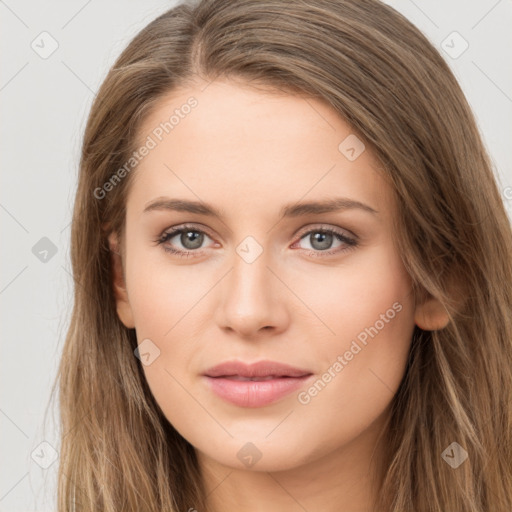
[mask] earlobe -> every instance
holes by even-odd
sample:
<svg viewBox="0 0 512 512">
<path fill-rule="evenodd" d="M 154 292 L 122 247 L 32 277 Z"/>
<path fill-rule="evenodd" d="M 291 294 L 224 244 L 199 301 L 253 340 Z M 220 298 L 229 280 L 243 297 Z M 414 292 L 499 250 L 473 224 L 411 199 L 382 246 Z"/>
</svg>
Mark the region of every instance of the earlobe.
<svg viewBox="0 0 512 512">
<path fill-rule="evenodd" d="M 418 327 L 424 330 L 429 331 L 439 330 L 445 328 L 449 322 L 449 317 L 447 311 L 437 299 L 432 297 L 417 305 L 416 308 L 414 317 L 415 323 Z"/>
<path fill-rule="evenodd" d="M 108 237 L 108 241 L 110 249 L 111 261 L 111 265 L 113 280 L 112 284 L 116 302 L 116 308 L 118 316 L 122 323 L 128 328 L 135 328 L 132 310 L 129 301 L 124 277 L 123 275 L 122 260 L 117 237 L 115 233 L 111 233 Z"/>
</svg>

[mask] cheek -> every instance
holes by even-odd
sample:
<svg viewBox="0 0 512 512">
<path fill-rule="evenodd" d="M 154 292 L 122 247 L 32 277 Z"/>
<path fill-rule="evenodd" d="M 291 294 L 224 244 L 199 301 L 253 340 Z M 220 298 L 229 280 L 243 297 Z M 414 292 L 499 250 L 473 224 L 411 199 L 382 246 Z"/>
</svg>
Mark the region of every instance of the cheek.
<svg viewBox="0 0 512 512">
<path fill-rule="evenodd" d="M 307 431 L 320 432 L 323 440 L 322 450 L 326 453 L 341 445 L 349 443 L 374 424 L 385 413 L 398 389 L 405 371 L 414 325 L 411 320 L 412 312 L 411 305 L 405 301 L 399 304 L 391 301 L 384 300 L 380 303 L 385 307 L 367 308 L 345 318 L 346 322 L 340 317 L 335 327 L 340 334 L 332 344 L 323 346 L 322 358 L 325 362 L 323 371 L 312 384 L 297 396 L 302 427 Z M 379 317 L 382 311 L 387 322 Z M 345 329 L 356 334 L 344 334 Z"/>
<path fill-rule="evenodd" d="M 128 247 L 129 258 L 127 259 L 126 272 L 128 290 L 130 302 L 139 339 L 153 337 L 161 340 L 170 339 L 183 323 L 188 325 L 190 334 L 190 319 L 197 312 L 196 307 L 202 300 L 206 292 L 215 285 L 215 280 L 211 270 L 207 265 L 199 266 L 186 264 L 181 265 L 160 247 L 142 247 L 133 243 L 133 247 Z"/>
<path fill-rule="evenodd" d="M 385 349 L 389 340 L 395 340 L 395 348 L 402 339 L 407 344 L 412 333 L 414 312 L 411 291 L 411 282 L 399 256 L 394 249 L 391 243 L 381 243 L 358 253 L 354 252 L 337 266 L 326 266 L 307 271 L 300 267 L 290 281 L 294 283 L 294 290 L 316 317 L 311 316 L 316 335 L 315 348 L 319 353 L 326 351 L 332 356 L 333 351 L 338 352 L 349 348 L 351 340 L 359 339 L 364 344 L 365 340 L 374 339 L 379 341 L 378 347 Z"/>
<path fill-rule="evenodd" d="M 381 246 L 367 252 L 353 267 L 339 268 L 337 272 L 330 272 L 324 283 L 322 295 L 318 286 L 316 294 L 310 294 L 311 309 L 316 311 L 330 330 L 316 341 L 315 349 L 317 358 L 322 364 L 319 378 L 298 399 L 311 418 L 320 416 L 337 428 L 333 432 L 344 432 L 349 438 L 368 426 L 386 409 L 397 390 L 403 377 L 408 356 L 414 327 L 414 307 L 410 290 L 410 280 L 398 256 L 390 247 Z"/>
<path fill-rule="evenodd" d="M 143 353 L 150 353 L 148 359 L 141 358 L 146 379 L 153 395 L 169 421 L 184 436 L 194 430 L 194 425 L 203 425 L 211 418 L 193 397 L 194 390 L 191 384 L 191 375 L 196 369 L 192 364 L 195 356 L 203 350 L 204 336 L 201 335 L 204 320 L 211 318 L 207 310 L 209 302 L 207 292 L 212 289 L 218 279 L 206 265 L 202 267 L 185 265 L 179 266 L 166 259 L 166 253 L 160 248 L 144 250 L 134 246 L 131 250 L 126 269 L 130 303 L 133 312 L 139 346 L 147 348 L 139 350 Z M 214 422 L 207 427 L 214 429 L 219 427 Z"/>
</svg>

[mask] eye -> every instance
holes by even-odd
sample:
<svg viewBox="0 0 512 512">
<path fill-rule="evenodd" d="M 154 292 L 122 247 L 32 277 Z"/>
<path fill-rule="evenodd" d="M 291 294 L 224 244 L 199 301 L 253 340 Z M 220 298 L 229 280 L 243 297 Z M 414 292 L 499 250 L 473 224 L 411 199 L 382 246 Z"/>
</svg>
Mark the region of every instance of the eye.
<svg viewBox="0 0 512 512">
<path fill-rule="evenodd" d="M 356 239 L 348 236 L 344 233 L 335 229 L 323 227 L 311 230 L 302 235 L 298 243 L 305 240 L 309 245 L 309 247 L 301 247 L 308 251 L 310 255 L 317 256 L 326 256 L 347 251 L 355 248 L 358 244 Z M 333 249 L 333 242 L 335 244 Z"/>
<path fill-rule="evenodd" d="M 320 228 L 312 229 L 304 233 L 294 245 L 300 244 L 301 241 L 306 241 L 310 247 L 301 247 L 310 255 L 317 257 L 328 256 L 348 251 L 354 248 L 358 245 L 357 239 L 333 228 L 322 227 Z M 172 228 L 164 233 L 156 240 L 156 244 L 161 245 L 165 251 L 176 255 L 179 257 L 193 257 L 202 253 L 201 249 L 206 238 L 211 239 L 206 232 L 193 226 L 184 225 L 176 228 Z M 174 239 L 176 239 L 173 243 L 169 243 Z"/>
<path fill-rule="evenodd" d="M 183 226 L 176 228 L 174 228 L 164 233 L 155 241 L 158 245 L 162 245 L 163 249 L 167 252 L 183 257 L 193 256 L 194 252 L 200 253 L 199 249 L 201 248 L 206 237 L 211 239 L 204 231 L 192 226 Z M 177 240 L 171 244 L 168 243 L 175 239 Z M 176 244 L 180 244 L 175 249 Z"/>
</svg>

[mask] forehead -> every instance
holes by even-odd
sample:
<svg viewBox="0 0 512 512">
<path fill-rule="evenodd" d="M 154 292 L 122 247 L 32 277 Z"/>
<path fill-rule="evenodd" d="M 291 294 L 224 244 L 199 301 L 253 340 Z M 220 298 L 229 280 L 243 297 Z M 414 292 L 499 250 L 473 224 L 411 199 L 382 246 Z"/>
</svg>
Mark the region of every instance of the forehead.
<svg viewBox="0 0 512 512">
<path fill-rule="evenodd" d="M 371 204 L 378 210 L 389 198 L 388 186 L 378 171 L 379 165 L 369 149 L 337 112 L 324 102 L 306 96 L 276 91 L 265 91 L 224 79 L 204 85 L 173 90 L 160 99 L 139 129 L 138 138 L 141 144 L 151 139 L 153 148 L 141 159 L 135 171 L 136 177 L 132 194 L 140 207 L 154 197 L 167 194 L 185 196 L 196 199 L 208 196 L 208 202 L 220 204 L 230 202 L 248 206 L 249 201 L 270 207 L 275 200 L 277 206 L 303 197 L 307 199 L 343 195 Z"/>
</svg>

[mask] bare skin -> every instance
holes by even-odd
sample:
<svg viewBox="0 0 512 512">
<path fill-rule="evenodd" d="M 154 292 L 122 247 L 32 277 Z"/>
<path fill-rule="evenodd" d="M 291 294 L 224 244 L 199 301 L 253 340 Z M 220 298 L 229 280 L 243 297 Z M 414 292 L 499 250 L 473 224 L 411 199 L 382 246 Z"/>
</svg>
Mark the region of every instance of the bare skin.
<svg viewBox="0 0 512 512">
<path fill-rule="evenodd" d="M 127 201 L 125 246 L 120 247 L 114 234 L 109 238 L 115 264 L 115 286 L 119 319 L 128 327 L 136 329 L 139 344 L 149 338 L 161 354 L 143 369 L 151 389 L 170 423 L 196 448 L 211 509 L 217 512 L 303 511 L 370 512 L 381 473 L 382 436 L 390 405 L 403 376 L 415 324 L 426 330 L 441 328 L 449 321 L 439 303 L 431 300 L 415 307 L 410 280 L 391 238 L 395 206 L 393 194 L 368 146 L 359 156 L 338 147 L 354 130 L 327 105 L 316 100 L 288 94 L 268 94 L 238 82 L 225 80 L 170 92 L 146 120 L 139 134 L 141 142 L 193 95 L 199 103 L 139 162 Z M 263 407 L 240 407 L 214 394 L 204 382 L 203 372 L 212 366 L 234 358 L 248 363 L 268 359 L 307 369 L 314 375 L 302 389 Z M 283 206 L 340 197 L 363 203 L 375 211 L 354 207 L 326 213 L 306 213 L 292 217 L 280 217 Z M 223 213 L 222 219 L 198 213 L 169 210 L 143 211 L 154 199 L 167 197 L 208 203 Z M 154 242 L 167 232 L 186 223 L 200 243 L 195 245 L 179 232 L 160 244 Z M 358 243 L 354 247 L 333 235 L 320 243 L 322 228 L 329 228 Z M 165 246 L 190 253 L 185 258 L 165 251 Z M 312 390 L 319 379 L 325 384 Z M 258 256 L 248 263 L 246 255 Z"/>
</svg>

